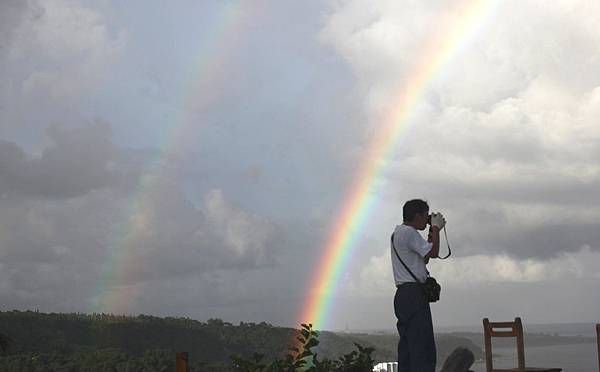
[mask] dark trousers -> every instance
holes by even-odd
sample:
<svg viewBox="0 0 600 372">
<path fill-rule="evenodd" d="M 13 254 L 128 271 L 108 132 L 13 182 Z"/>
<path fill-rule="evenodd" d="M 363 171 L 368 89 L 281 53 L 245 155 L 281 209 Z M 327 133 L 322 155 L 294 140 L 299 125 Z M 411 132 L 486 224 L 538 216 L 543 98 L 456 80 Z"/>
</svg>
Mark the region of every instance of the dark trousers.
<svg viewBox="0 0 600 372">
<path fill-rule="evenodd" d="M 426 298 L 421 284 L 415 283 L 406 283 L 398 287 L 394 299 L 394 308 L 397 321 L 397 328 L 400 338 L 398 345 L 398 372 L 435 372 L 436 358 L 436 351 L 430 306 Z"/>
</svg>

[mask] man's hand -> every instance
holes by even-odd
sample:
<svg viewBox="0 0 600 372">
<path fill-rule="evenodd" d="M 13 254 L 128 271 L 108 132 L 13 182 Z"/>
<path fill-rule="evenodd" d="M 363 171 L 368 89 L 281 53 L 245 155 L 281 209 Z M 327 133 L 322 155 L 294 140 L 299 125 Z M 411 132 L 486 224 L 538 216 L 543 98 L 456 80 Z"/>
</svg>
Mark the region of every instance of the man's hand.
<svg viewBox="0 0 600 372">
<path fill-rule="evenodd" d="M 431 217 L 431 226 L 434 226 L 439 227 L 437 228 L 441 230 L 445 225 L 446 223 L 446 221 L 444 217 L 441 213 L 433 213 Z"/>
</svg>

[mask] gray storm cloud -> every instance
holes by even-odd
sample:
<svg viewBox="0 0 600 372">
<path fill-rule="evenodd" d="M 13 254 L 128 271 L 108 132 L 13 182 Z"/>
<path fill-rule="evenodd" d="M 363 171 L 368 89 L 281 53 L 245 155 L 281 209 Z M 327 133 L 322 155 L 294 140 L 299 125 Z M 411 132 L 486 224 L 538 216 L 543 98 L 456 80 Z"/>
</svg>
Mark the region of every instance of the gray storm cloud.
<svg viewBox="0 0 600 372">
<path fill-rule="evenodd" d="M 107 73 L 118 58 L 126 43 L 126 34 L 120 31 L 109 32 L 110 17 L 76 2 L 58 0 L 44 1 L 3 1 L 0 6 L 0 127 L 8 133 L 17 133 L 25 128 L 41 133 L 49 124 L 62 123 L 77 125 L 81 117 L 76 114 L 86 99 L 90 99 L 101 87 Z"/>
<path fill-rule="evenodd" d="M 242 272 L 276 264 L 283 237 L 280 228 L 265 218 L 247 212 L 228 201 L 222 191 L 214 190 L 206 194 L 203 204 L 195 207 L 173 180 L 164 174 L 139 174 L 139 168 L 130 166 L 140 159 L 131 159 L 112 142 L 110 128 L 104 123 L 69 130 L 54 128 L 47 132 L 52 142 L 36 158 L 13 143 L 3 142 L 0 146 L 0 175 L 2 190 L 0 221 L 0 263 L 4 269 L 1 276 L 3 290 L 0 295 L 7 306 L 33 306 L 37 303 L 44 303 L 53 308 L 66 310 L 70 306 L 81 309 L 85 308 L 97 285 L 116 255 L 135 262 L 125 276 L 116 276 L 111 285 L 145 286 L 148 282 L 170 280 L 193 280 L 199 288 L 214 286 L 223 271 Z M 124 178 L 142 183 L 141 177 L 151 177 L 154 181 L 152 188 L 136 187 L 122 187 Z"/>
<path fill-rule="evenodd" d="M 0 7 L 0 56 L 4 56 L 10 48 L 11 41 L 15 30 L 22 20 L 26 13 L 27 9 L 27 2 L 16 0 L 9 0 L 1 2 Z"/>
<path fill-rule="evenodd" d="M 119 182 L 120 175 L 117 171 L 110 169 L 113 155 L 116 149 L 112 144 L 110 128 L 103 124 L 96 124 L 87 128 L 68 130 L 53 127 L 46 131 L 52 144 L 46 148 L 38 155 L 34 156 L 27 154 L 15 144 L 10 142 L 0 142 L 0 194 L 27 194 L 47 198 L 67 198 L 83 195 L 94 189 L 98 189 L 109 186 L 113 186 Z"/>
</svg>

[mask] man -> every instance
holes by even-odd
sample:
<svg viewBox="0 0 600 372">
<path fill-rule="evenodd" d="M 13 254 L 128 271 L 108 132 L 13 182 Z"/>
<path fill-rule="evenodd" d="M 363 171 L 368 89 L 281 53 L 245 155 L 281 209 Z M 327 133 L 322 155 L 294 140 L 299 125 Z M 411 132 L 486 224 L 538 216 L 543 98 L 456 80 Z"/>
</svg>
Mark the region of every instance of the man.
<svg viewBox="0 0 600 372">
<path fill-rule="evenodd" d="M 429 273 L 425 267 L 430 258 L 438 258 L 439 248 L 439 232 L 445 225 L 445 219 L 440 213 L 431 215 L 429 241 L 425 240 L 418 231 L 423 230 L 427 227 L 429 216 L 429 206 L 424 200 L 414 199 L 406 202 L 403 208 L 403 224 L 396 227 L 392 236 L 391 257 L 395 283 L 397 288 L 394 300 L 394 308 L 397 319 L 397 327 L 400 338 L 398 345 L 398 372 L 434 372 L 436 363 L 436 352 L 430 306 L 424 292 L 423 285 Z M 418 283 L 399 260 L 398 255 L 416 278 Z"/>
</svg>

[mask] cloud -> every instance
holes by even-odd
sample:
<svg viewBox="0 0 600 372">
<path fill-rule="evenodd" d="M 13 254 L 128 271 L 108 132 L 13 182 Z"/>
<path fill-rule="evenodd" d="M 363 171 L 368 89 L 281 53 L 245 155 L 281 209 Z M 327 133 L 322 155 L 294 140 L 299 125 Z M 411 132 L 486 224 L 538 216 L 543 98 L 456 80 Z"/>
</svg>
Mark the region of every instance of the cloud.
<svg viewBox="0 0 600 372">
<path fill-rule="evenodd" d="M 92 125 L 80 128 L 68 129 L 57 127 L 52 127 L 46 131 L 51 143 L 38 156 L 26 154 L 16 143 L 4 141 L 0 142 L 0 194 L 5 196 L 18 194 L 46 198 L 66 198 L 80 196 L 93 190 L 108 187 L 115 187 L 119 185 L 123 175 L 111 167 L 116 153 L 116 148 L 111 141 L 111 132 L 108 125 L 99 122 Z"/>
<path fill-rule="evenodd" d="M 406 128 L 396 147 L 394 157 L 380 182 L 379 194 L 388 208 L 399 211 L 405 199 L 423 196 L 447 215 L 452 240 L 462 255 L 488 255 L 505 254 L 512 258 L 544 260 L 558 257 L 564 251 L 576 252 L 586 245 L 597 251 L 600 209 L 589 202 L 600 198 L 600 167 L 596 160 L 600 155 L 600 129 L 595 122 L 599 108 L 600 67 L 594 62 L 600 57 L 598 25 L 593 21 L 600 8 L 587 2 L 551 4 L 532 2 L 523 7 L 503 2 L 479 15 L 473 31 L 461 40 L 450 59 L 435 72 L 435 76 L 413 109 L 410 122 L 400 124 Z M 386 124 L 382 118 L 398 104 L 393 100 L 411 75 L 430 61 L 421 58 L 430 46 L 450 42 L 447 31 L 464 25 L 456 2 L 414 3 L 410 4 L 388 1 L 373 3 L 356 0 L 337 3 L 327 20 L 320 37 L 338 52 L 352 68 L 360 88 L 368 99 L 365 104 L 370 113 L 369 131 L 375 133 Z"/>
<path fill-rule="evenodd" d="M 339 2 L 332 10 L 321 33 L 321 38 L 336 49 L 352 67 L 363 88 L 369 92 L 369 105 L 373 110 L 396 102 L 388 102 L 407 79 L 408 75 L 431 61 L 428 49 L 438 50 L 446 43 L 453 43 L 455 53 L 438 72 L 438 78 L 432 87 L 442 106 L 489 108 L 499 101 L 514 96 L 536 78 L 552 78 L 574 91 L 586 90 L 598 84 L 598 67 L 594 62 L 598 57 L 598 25 L 594 20 L 599 11 L 598 5 L 587 2 L 558 3 L 551 6 L 538 1 L 521 6 L 507 2 L 486 5 L 471 24 L 460 5 L 450 1 L 413 3 L 382 1 L 374 4 L 360 0 Z M 457 27 L 465 27 L 468 33 L 457 41 L 450 38 L 451 32 Z M 568 72 L 575 68 L 583 73 L 574 76 Z"/>
<path fill-rule="evenodd" d="M 0 57 L 4 57 L 11 46 L 11 42 L 15 30 L 22 20 L 26 13 L 28 5 L 26 1 L 12 0 L 2 1 L 0 5 Z"/>
<path fill-rule="evenodd" d="M 108 2 L 33 1 L 0 3 L 0 201 L 0 301 L 8 306 L 42 307 L 70 311 L 100 300 L 108 277 L 107 292 L 118 296 L 138 293 L 136 308 L 166 315 L 165 303 L 240 319 L 252 314 L 258 320 L 285 319 L 297 307 L 324 243 L 344 204 L 343 199 L 383 122 L 382 117 L 398 105 L 393 99 L 414 71 L 430 61 L 421 57 L 427 47 L 443 41 L 460 14 L 455 1 L 337 1 L 324 10 L 321 2 L 283 3 L 257 11 L 242 7 L 222 33 L 234 32 L 235 43 L 219 43 L 213 28 L 223 9 L 220 3 L 203 2 L 193 7 L 146 5 L 142 9 Z M 592 201 L 599 200 L 600 100 L 598 5 L 587 2 L 538 3 L 490 2 L 492 8 L 437 72 L 412 112 L 387 167 L 372 190 L 375 209 L 356 236 L 355 254 L 345 273 L 340 293 L 353 295 L 349 309 L 373 309 L 364 296 L 393 292 L 388 252 L 389 232 L 399 219 L 402 202 L 420 196 L 446 215 L 454 255 L 448 266 L 432 266 L 433 273 L 461 293 L 475 296 L 466 276 L 470 266 L 478 266 L 473 274 L 491 287 L 540 289 L 551 280 L 578 283 L 596 278 L 585 262 L 597 262 L 600 210 Z M 213 63 L 223 72 L 223 81 L 199 68 Z M 99 123 L 81 125 L 95 116 L 109 118 L 114 127 Z M 494 272 L 482 280 L 485 264 Z M 548 270 L 551 279 L 545 282 L 540 273 Z M 374 319 L 356 314 L 365 323 Z"/>
<path fill-rule="evenodd" d="M 248 260 L 256 265 L 273 264 L 270 249 L 274 248 L 270 241 L 275 235 L 275 227 L 265 219 L 255 215 L 252 215 L 232 205 L 226 201 L 221 190 L 212 190 L 205 197 L 206 216 L 210 233 L 217 239 L 223 242 L 228 251 L 227 256 L 243 260 Z"/>
<path fill-rule="evenodd" d="M 118 58 L 126 43 L 126 34 L 122 31 L 111 32 L 110 19 L 99 12 L 73 1 L 61 0 L 39 1 L 34 0 L 22 2 L 3 2 L 1 12 L 3 16 L 11 19 L 0 30 L 0 68 L 2 72 L 0 76 L 0 113 L 3 119 L 0 126 L 10 128 L 26 126 L 30 127 L 39 121 L 40 115 L 46 118 L 57 118 L 66 112 L 73 111 L 83 97 L 90 97 L 97 91 L 110 67 Z"/>
<path fill-rule="evenodd" d="M 202 275 L 207 272 L 224 269 L 242 271 L 275 265 L 278 252 L 282 249 L 282 237 L 280 229 L 265 218 L 251 214 L 227 201 L 221 190 L 212 190 L 205 194 L 204 202 L 199 209 L 189 201 L 175 183 L 155 175 L 151 187 L 138 189 L 130 197 L 136 200 L 131 209 L 123 210 L 124 215 L 117 229 L 124 231 L 110 247 L 117 260 L 123 260 L 118 264 L 134 263 L 124 271 L 116 273 L 112 280 L 117 285 L 128 285 L 151 280 Z"/>
<path fill-rule="evenodd" d="M 445 261 L 434 260 L 428 266 L 429 272 L 447 289 L 456 290 L 475 289 L 505 283 L 525 284 L 530 283 L 541 283 L 549 281 L 593 280 L 600 277 L 598 266 L 600 262 L 600 252 L 591 250 L 587 245 L 575 252 L 566 252 L 555 258 L 549 260 L 529 259 L 516 259 L 503 254 L 483 255 L 473 255 L 466 257 L 452 257 Z M 373 296 L 385 296 L 394 292 L 394 284 L 389 253 L 387 252 L 380 256 L 371 256 L 367 265 L 362 268 L 358 277 L 348 289 L 349 292 L 358 295 L 367 293 Z"/>
<path fill-rule="evenodd" d="M 600 209 L 588 202 L 600 198 L 600 166 L 594 161 L 599 155 L 599 132 L 590 115 L 596 111 L 598 88 L 580 96 L 579 100 L 563 109 L 557 108 L 548 111 L 529 107 L 534 97 L 549 96 L 548 91 L 534 84 L 518 97 L 500 102 L 490 113 L 476 112 L 469 109 L 448 108 L 435 118 L 431 127 L 415 127 L 411 135 L 411 140 L 402 150 L 405 156 L 397 157 L 388 180 L 390 184 L 403 186 L 407 193 L 426 195 L 434 203 L 442 206 L 452 222 L 450 231 L 460 246 L 469 246 L 468 253 L 504 251 L 512 256 L 548 258 L 567 250 L 575 251 L 586 243 L 597 249 Z M 427 151 L 419 150 L 419 144 L 427 146 Z"/>
<path fill-rule="evenodd" d="M 69 310 L 69 306 L 85 311 L 108 274 L 110 285 L 101 289 L 109 292 L 149 290 L 153 283 L 173 280 L 183 283 L 195 282 L 199 288 L 212 288 L 217 295 L 229 281 L 218 280 L 222 276 L 241 278 L 248 271 L 277 266 L 282 252 L 284 235 L 278 226 L 265 217 L 249 212 L 229 201 L 222 190 L 216 189 L 207 192 L 199 206 L 192 203 L 180 187 L 180 181 L 171 177 L 169 166 L 130 149 L 123 149 L 113 143 L 110 126 L 100 123 L 71 130 L 52 126 L 47 132 L 52 142 L 37 156 L 30 155 L 14 143 L 0 143 L 2 192 L 0 200 L 0 265 L 4 268 L 0 295 L 5 306 L 34 307 L 40 304 L 52 309 Z"/>
</svg>

